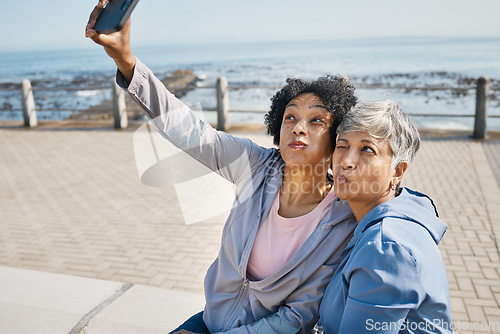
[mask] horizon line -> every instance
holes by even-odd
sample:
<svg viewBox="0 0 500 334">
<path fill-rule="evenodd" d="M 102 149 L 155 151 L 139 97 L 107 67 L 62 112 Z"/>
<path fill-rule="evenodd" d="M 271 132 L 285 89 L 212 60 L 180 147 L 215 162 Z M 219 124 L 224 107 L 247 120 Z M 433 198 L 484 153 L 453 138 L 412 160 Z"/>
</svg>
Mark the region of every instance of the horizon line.
<svg viewBox="0 0 500 334">
<path fill-rule="evenodd" d="M 191 41 L 183 42 L 177 41 L 164 43 L 136 42 L 134 47 L 138 48 L 151 47 L 173 47 L 199 46 L 238 45 L 253 45 L 264 44 L 287 43 L 309 43 L 332 42 L 349 42 L 377 40 L 417 39 L 438 40 L 450 40 L 479 39 L 483 40 L 490 39 L 500 39 L 500 35 L 496 35 L 454 36 L 444 35 L 440 36 L 414 35 L 395 35 L 391 36 L 358 37 L 348 38 L 340 38 L 326 39 L 322 38 L 314 39 L 292 39 L 270 40 L 260 40 L 237 41 L 233 40 L 223 41 Z M 76 44 L 70 45 L 65 48 L 53 45 L 48 47 L 36 46 L 32 48 L 20 47 L 3 48 L 0 54 L 4 54 L 22 52 L 37 52 L 60 51 L 68 51 L 89 50 L 96 45 L 90 42 L 88 45 L 80 44 Z"/>
</svg>

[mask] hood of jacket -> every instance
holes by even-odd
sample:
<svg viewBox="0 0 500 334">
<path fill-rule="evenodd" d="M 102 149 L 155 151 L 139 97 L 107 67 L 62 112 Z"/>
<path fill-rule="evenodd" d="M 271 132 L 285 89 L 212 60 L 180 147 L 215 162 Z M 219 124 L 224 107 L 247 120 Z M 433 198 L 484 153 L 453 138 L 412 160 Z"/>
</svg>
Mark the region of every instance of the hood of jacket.
<svg viewBox="0 0 500 334">
<path fill-rule="evenodd" d="M 407 188 L 402 188 L 400 195 L 379 205 L 369 212 L 359 223 L 355 230 L 354 234 L 353 241 L 357 240 L 365 230 L 380 222 L 385 218 L 397 218 L 418 224 L 426 229 L 432 237 L 436 244 L 439 244 L 447 229 L 447 225 L 439 218 L 438 212 L 431 198 L 426 195 Z"/>
</svg>

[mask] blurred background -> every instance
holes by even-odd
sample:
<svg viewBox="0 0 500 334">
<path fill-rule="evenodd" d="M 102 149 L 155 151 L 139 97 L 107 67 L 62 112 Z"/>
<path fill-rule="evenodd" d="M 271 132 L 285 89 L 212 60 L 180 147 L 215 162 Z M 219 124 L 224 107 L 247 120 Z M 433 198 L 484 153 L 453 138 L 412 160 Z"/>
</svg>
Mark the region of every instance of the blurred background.
<svg viewBox="0 0 500 334">
<path fill-rule="evenodd" d="M 230 88 L 230 110 L 241 111 L 230 116 L 233 123 L 263 123 L 263 114 L 270 105 L 269 99 L 288 77 L 314 78 L 329 74 L 346 75 L 355 85 L 361 101 L 392 99 L 399 103 L 405 112 L 414 115 L 423 114 L 427 117 L 412 116 L 420 128 L 459 129 L 472 129 L 474 119 L 465 115 L 473 115 L 475 110 L 475 86 L 478 78 L 486 74 L 490 79 L 489 115 L 500 115 L 500 22 L 496 16 L 500 11 L 500 3 L 496 0 L 467 1 L 463 0 L 421 1 L 415 2 L 396 0 L 377 1 L 363 0 L 353 2 L 320 0 L 302 1 L 268 1 L 258 0 L 247 2 L 196 0 L 172 1 L 144 0 L 139 2 L 133 14 L 132 39 L 134 53 L 161 78 L 166 78 L 177 70 L 191 70 L 198 80 L 180 96 L 187 103 L 200 102 L 203 110 L 214 110 L 216 102 L 214 83 L 219 76 L 227 76 Z M 59 2 L 26 0 L 4 4 L 0 16 L 0 26 L 4 32 L 0 38 L 0 120 L 22 120 L 22 106 L 19 92 L 22 78 L 29 78 L 33 84 L 38 120 L 60 120 L 80 114 L 111 99 L 111 85 L 115 72 L 114 64 L 100 47 L 84 37 L 84 28 L 96 1 L 84 0 L 68 4 Z M 489 118 L 488 129 L 500 130 L 500 118 Z M 215 119 L 216 115 L 207 113 L 208 120 Z"/>
</svg>

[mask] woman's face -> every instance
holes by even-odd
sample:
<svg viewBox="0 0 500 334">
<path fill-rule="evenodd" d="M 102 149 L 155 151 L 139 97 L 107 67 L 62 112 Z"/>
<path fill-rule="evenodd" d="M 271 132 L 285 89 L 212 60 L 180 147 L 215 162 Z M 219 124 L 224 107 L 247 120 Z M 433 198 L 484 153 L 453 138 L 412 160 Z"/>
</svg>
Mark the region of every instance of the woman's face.
<svg viewBox="0 0 500 334">
<path fill-rule="evenodd" d="M 280 142 L 279 144 L 280 152 L 285 162 L 288 167 L 308 168 L 314 168 L 318 165 L 329 167 L 333 148 L 329 129 L 334 120 L 333 115 L 328 111 L 319 97 L 312 93 L 303 93 L 290 101 L 286 107 L 284 113 L 280 133 Z"/>
<path fill-rule="evenodd" d="M 334 180 L 334 187 L 336 195 L 343 200 L 362 203 L 373 207 L 387 200 L 387 196 L 390 192 L 391 182 L 395 182 L 395 169 L 391 167 L 392 151 L 388 142 L 375 139 L 366 133 L 360 132 L 351 132 L 338 135 L 335 149 L 332 157 Z"/>
</svg>

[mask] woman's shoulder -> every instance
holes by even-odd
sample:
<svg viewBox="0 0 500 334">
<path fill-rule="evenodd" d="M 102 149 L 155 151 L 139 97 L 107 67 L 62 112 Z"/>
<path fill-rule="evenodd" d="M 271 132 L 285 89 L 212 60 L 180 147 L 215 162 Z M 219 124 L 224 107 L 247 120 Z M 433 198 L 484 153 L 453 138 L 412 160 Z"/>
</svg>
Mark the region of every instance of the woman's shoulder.
<svg viewBox="0 0 500 334">
<path fill-rule="evenodd" d="M 395 242 L 404 245 L 412 244 L 417 239 L 419 244 L 432 241 L 431 235 L 426 227 L 418 222 L 410 220 L 403 219 L 399 217 L 386 217 L 381 221 L 378 234 L 379 234 L 381 242 Z"/>
<path fill-rule="evenodd" d="M 249 165 L 251 166 L 253 175 L 260 173 L 269 177 L 273 177 L 279 174 L 281 174 L 284 163 L 283 159 L 282 159 L 278 149 L 274 148 L 266 148 L 261 146 L 249 140 L 249 144 L 247 147 L 249 155 Z"/>
<path fill-rule="evenodd" d="M 403 260 L 408 261 L 408 264 L 412 266 L 422 262 L 428 255 L 435 255 L 438 251 L 437 245 L 428 230 L 417 222 L 406 220 L 399 218 L 385 217 L 378 223 L 365 230 L 358 243 L 358 248 L 356 253 L 365 254 L 371 254 L 372 257 L 380 257 L 381 261 L 389 263 L 395 260 Z"/>
<path fill-rule="evenodd" d="M 321 226 L 328 228 L 332 228 L 338 225 L 348 225 L 353 231 L 357 223 L 351 208 L 348 202 L 340 199 L 334 194 L 332 188 L 332 200 L 329 206 L 328 211 L 323 218 Z"/>
<path fill-rule="evenodd" d="M 413 248 L 408 241 L 409 236 L 393 228 L 393 222 L 385 219 L 364 231 L 354 246 L 350 253 L 349 260 L 345 269 L 345 273 L 348 277 L 357 272 L 392 272 L 407 273 L 403 275 L 414 275 L 418 272 L 417 265 L 417 261 L 415 257 Z"/>
</svg>

